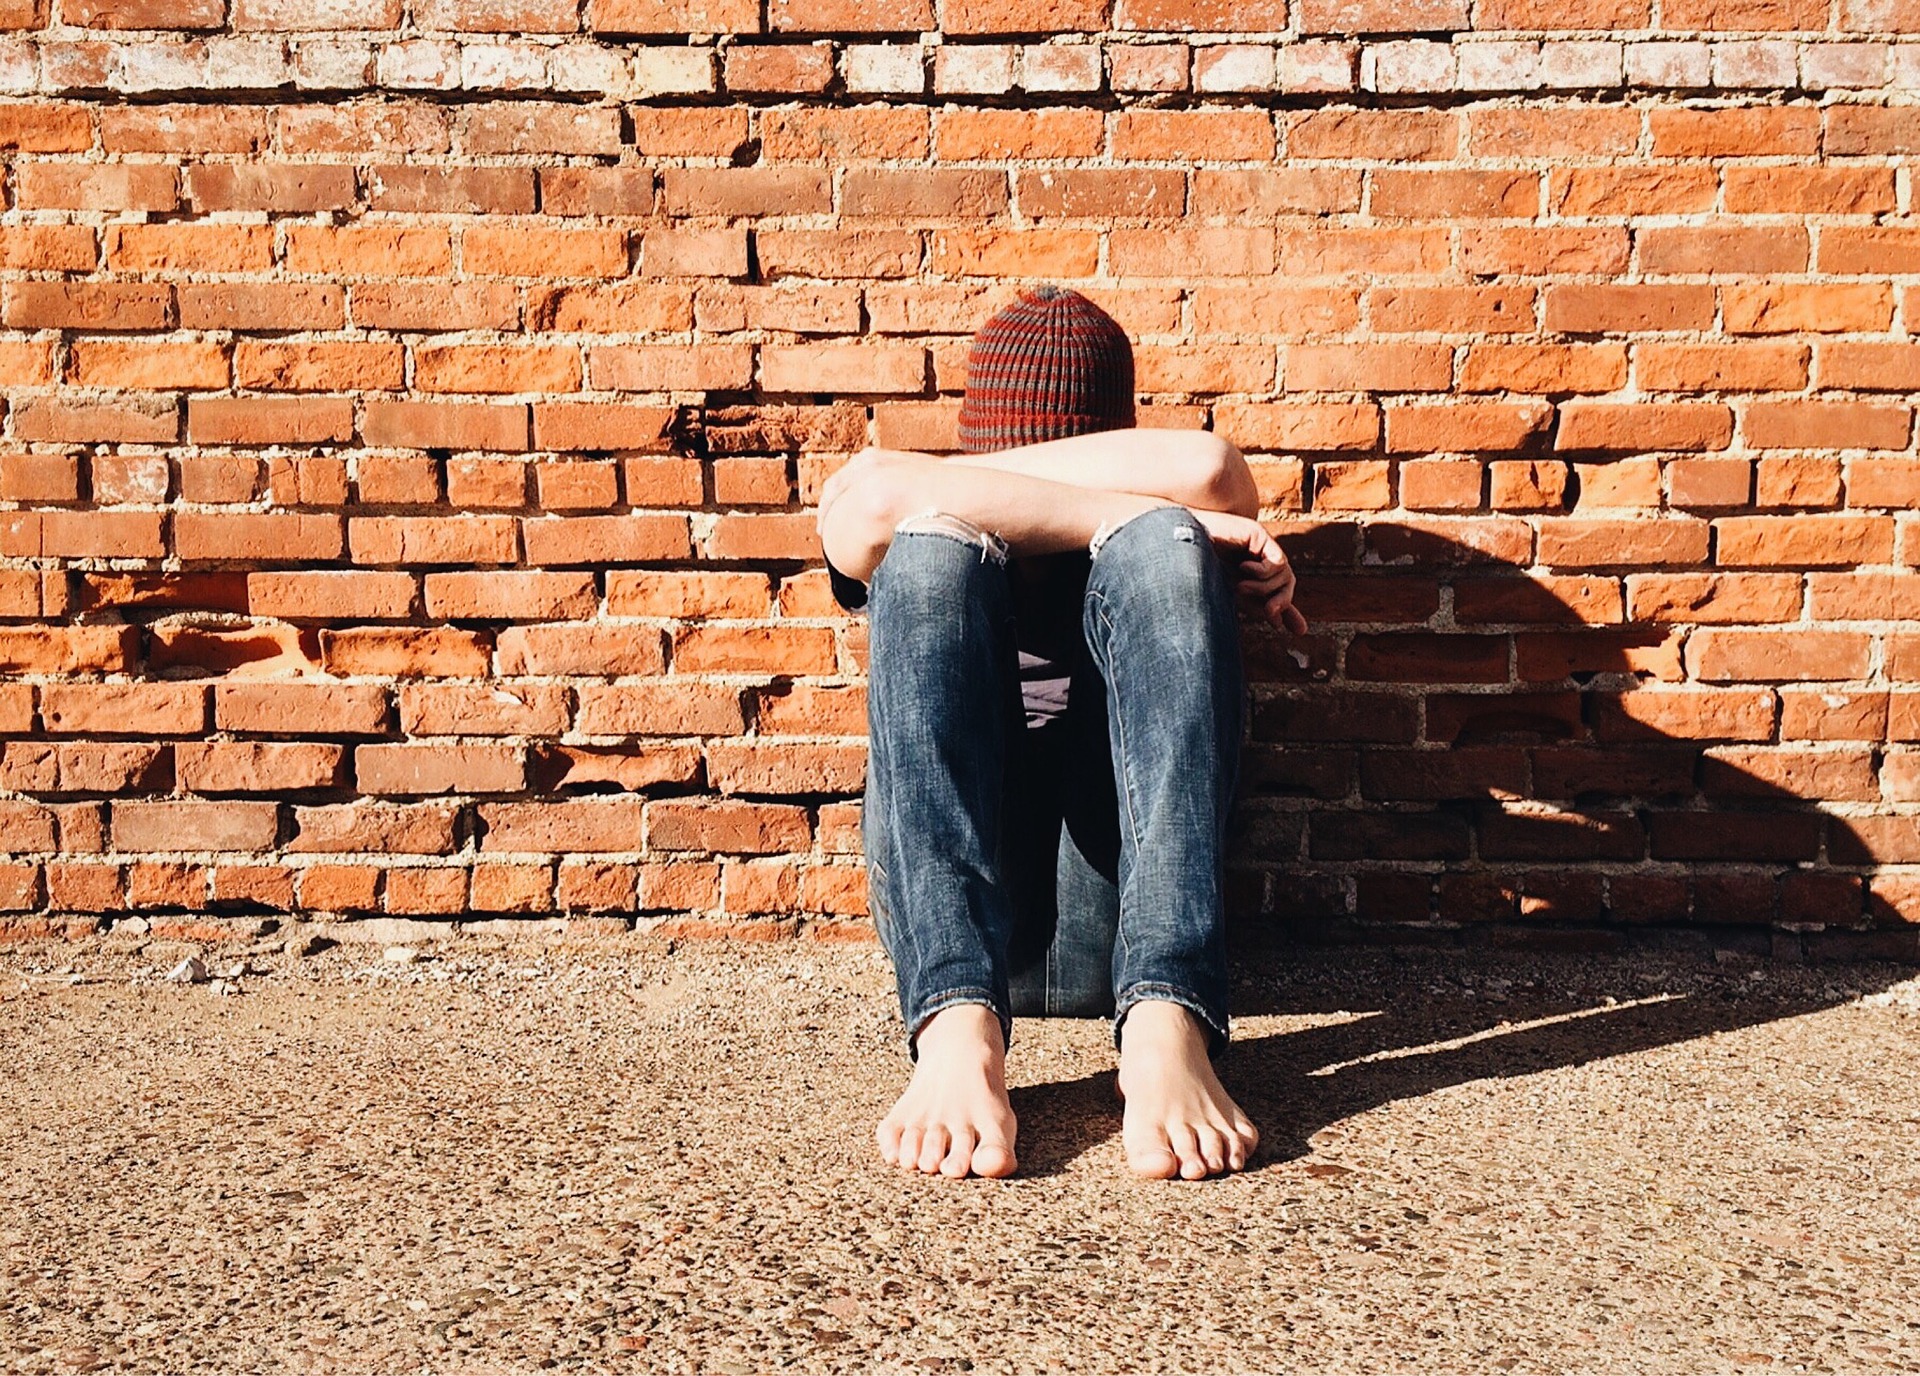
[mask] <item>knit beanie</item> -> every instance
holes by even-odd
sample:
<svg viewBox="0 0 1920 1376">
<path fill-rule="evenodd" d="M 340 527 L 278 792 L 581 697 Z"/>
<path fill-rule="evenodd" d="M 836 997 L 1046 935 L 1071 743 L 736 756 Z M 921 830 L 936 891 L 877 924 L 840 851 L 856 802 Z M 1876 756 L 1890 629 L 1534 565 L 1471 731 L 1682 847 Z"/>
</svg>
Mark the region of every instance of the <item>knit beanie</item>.
<svg viewBox="0 0 1920 1376">
<path fill-rule="evenodd" d="M 995 314 L 974 336 L 968 357 L 966 386 L 959 418 L 959 440 L 966 452 L 980 453 L 1102 430 L 1131 427 L 1135 423 L 1133 355 L 1124 329 L 1101 308 L 1076 291 L 1051 283 L 1029 288 Z"/>
</svg>

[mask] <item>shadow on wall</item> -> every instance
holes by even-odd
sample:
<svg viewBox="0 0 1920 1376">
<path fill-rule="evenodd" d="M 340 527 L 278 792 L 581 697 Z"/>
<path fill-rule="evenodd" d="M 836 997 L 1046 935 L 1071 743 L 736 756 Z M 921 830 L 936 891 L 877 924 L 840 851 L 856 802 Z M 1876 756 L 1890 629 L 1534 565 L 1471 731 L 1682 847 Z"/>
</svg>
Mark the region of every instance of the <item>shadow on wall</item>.
<svg viewBox="0 0 1920 1376">
<path fill-rule="evenodd" d="M 1274 944 L 1374 942 L 1586 950 L 1673 946 L 1795 958 L 1920 960 L 1920 878 L 1882 865 L 1920 860 L 1920 819 L 1886 810 L 1879 776 L 1887 742 L 1920 725 L 1920 696 L 1834 686 L 1861 677 L 1844 662 L 1812 662 L 1792 629 L 1764 620 L 1788 597 L 1797 617 L 1802 573 L 1640 568 L 1529 575 L 1508 551 L 1518 520 L 1484 517 L 1393 523 L 1270 523 L 1301 570 L 1300 604 L 1314 631 L 1295 638 L 1243 615 L 1243 644 L 1253 708 L 1227 857 L 1230 927 L 1237 950 Z"/>
</svg>

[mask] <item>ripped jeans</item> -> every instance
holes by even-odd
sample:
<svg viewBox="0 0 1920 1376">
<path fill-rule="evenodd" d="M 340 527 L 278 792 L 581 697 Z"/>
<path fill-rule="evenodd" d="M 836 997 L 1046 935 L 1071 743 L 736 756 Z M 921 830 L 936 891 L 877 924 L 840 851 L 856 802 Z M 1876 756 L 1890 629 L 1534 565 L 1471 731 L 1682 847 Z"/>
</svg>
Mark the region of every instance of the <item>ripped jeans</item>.
<svg viewBox="0 0 1920 1376">
<path fill-rule="evenodd" d="M 1217 1057 L 1229 1041 L 1222 857 L 1245 720 L 1242 661 L 1230 579 L 1199 520 L 1174 504 L 1142 512 L 1114 527 L 1092 557 L 1081 619 L 1082 641 L 1063 718 L 1029 729 L 1022 708 L 1005 542 L 957 517 L 930 512 L 901 522 L 869 582 L 869 765 L 861 824 L 876 930 L 894 965 L 909 1058 L 917 1062 L 917 1034 L 932 1013 L 961 1002 L 991 1006 L 1010 1046 L 1014 1012 L 1110 1016 L 1116 1048 L 1128 1010 L 1144 998 L 1186 1006 L 1208 1030 L 1209 1056 Z"/>
</svg>

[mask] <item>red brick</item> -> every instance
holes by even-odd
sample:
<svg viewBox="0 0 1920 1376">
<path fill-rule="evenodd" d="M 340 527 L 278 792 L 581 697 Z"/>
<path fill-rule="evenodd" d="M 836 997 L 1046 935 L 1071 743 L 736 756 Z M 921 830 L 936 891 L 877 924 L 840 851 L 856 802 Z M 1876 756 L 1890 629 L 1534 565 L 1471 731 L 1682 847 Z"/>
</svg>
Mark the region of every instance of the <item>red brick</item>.
<svg viewBox="0 0 1920 1376">
<path fill-rule="evenodd" d="M 353 166 L 312 163 L 283 164 L 251 163 L 197 163 L 186 168 L 186 199 L 197 212 L 257 211 L 278 212 L 311 212 L 353 209 L 360 198 Z"/>
<path fill-rule="evenodd" d="M 1889 563 L 1892 559 L 1894 527 L 1889 517 L 1803 516 L 1758 516 L 1722 518 L 1715 522 L 1716 563 L 1732 566 L 1778 565 L 1793 568 Z"/>
<path fill-rule="evenodd" d="M 1458 31 L 1472 27 L 1467 18 L 1467 0 L 1300 0 L 1300 32 L 1305 33 L 1337 33 L 1342 36 L 1357 33 L 1429 33 L 1433 31 Z M 1260 29 L 1284 29 L 1287 20 L 1282 13 L 1280 23 L 1262 24 Z M 1237 26 L 1227 22 L 1229 29 Z"/>
<path fill-rule="evenodd" d="M 1544 565 L 1566 567 L 1600 567 L 1677 564 L 1703 564 L 1707 561 L 1710 525 L 1706 521 L 1678 518 L 1651 520 L 1601 520 L 1582 518 L 1551 518 L 1541 521 L 1539 532 L 1539 560 Z"/>
<path fill-rule="evenodd" d="M 174 553 L 183 560 L 325 560 L 339 558 L 343 552 L 343 520 L 337 515 L 314 513 L 218 513 L 178 512 L 174 517 Z"/>
<path fill-rule="evenodd" d="M 138 652 L 138 634 L 132 626 L 38 626 L 0 626 L 0 671 L 42 675 L 129 672 L 135 669 Z"/>
<path fill-rule="evenodd" d="M 1369 450 L 1378 443 L 1380 432 L 1380 410 L 1371 403 L 1222 404 L 1215 407 L 1215 429 L 1249 452 Z"/>
<path fill-rule="evenodd" d="M 196 793 L 254 793 L 329 788 L 339 785 L 344 778 L 345 748 L 335 744 L 313 743 L 286 744 L 243 741 L 217 741 L 213 742 L 181 742 L 174 747 L 175 770 L 181 787 Z"/>
<path fill-rule="evenodd" d="M 379 735 L 390 729 L 386 689 L 379 684 L 313 683 L 273 683 L 224 683 L 216 686 L 214 701 L 215 725 L 223 731 L 287 734 L 290 723 L 298 723 L 299 731 L 330 735 Z"/>
<path fill-rule="evenodd" d="M 1539 394 L 1612 392 L 1623 386 L 1627 375 L 1627 346 L 1618 343 L 1554 345 L 1478 343 L 1471 343 L 1460 366 L 1459 389 L 1467 392 L 1502 391 Z"/>
<path fill-rule="evenodd" d="M 1709 748 L 1702 757 L 1701 790 L 1707 796 L 1778 798 L 1784 796 L 1828 802 L 1877 801 L 1881 793 L 1871 754 L 1865 751 L 1833 750 L 1813 751 L 1722 746 Z"/>
<path fill-rule="evenodd" d="M 500 101 L 460 106 L 454 118 L 456 138 L 462 152 L 483 155 L 533 153 L 537 154 L 617 156 L 622 150 L 620 111 L 612 106 L 539 103 L 532 101 Z"/>
<path fill-rule="evenodd" d="M 724 82 L 731 92 L 784 92 L 817 94 L 826 90 L 834 77 L 834 55 L 831 43 L 797 44 L 758 44 L 734 42 L 724 50 Z"/>
<path fill-rule="evenodd" d="M 1283 0 L 1253 0 L 1237 5 L 1228 0 L 1118 0 L 1112 25 L 1117 29 L 1156 32 L 1270 32 L 1284 30 L 1288 25 L 1287 7 Z"/>
<path fill-rule="evenodd" d="M 1807 272 L 1811 256 L 1810 239 L 1805 227 L 1771 225 L 1763 227 L 1707 225 L 1641 227 L 1633 232 L 1642 271 L 1653 275 L 1761 275 Z"/>
<path fill-rule="evenodd" d="M 489 641 L 479 633 L 448 627 L 415 628 L 403 627 L 357 627 L 348 629 L 321 629 L 320 638 L 326 672 L 337 676 L 452 677 L 477 677 L 489 672 Z"/>
<path fill-rule="evenodd" d="M 348 524 L 348 540 L 355 563 L 451 564 L 516 562 L 518 551 L 514 519 L 505 516 L 419 517 L 353 517 Z"/>
<path fill-rule="evenodd" d="M 1006 172 L 977 170 L 913 171 L 852 168 L 842 175 L 842 215 L 912 218 L 971 219 L 1004 214 L 1009 204 Z"/>
<path fill-rule="evenodd" d="M 1820 111 L 1810 106 L 1758 106 L 1709 109 L 1653 108 L 1648 117 L 1654 157 L 1737 157 L 1771 155 L 1817 155 L 1821 138 Z"/>
<path fill-rule="evenodd" d="M 225 398 L 189 397 L 187 401 L 187 428 L 189 441 L 198 444 L 256 445 L 279 444 L 315 444 L 344 441 L 352 437 L 352 399 L 345 397 L 272 398 L 264 397 Z"/>
<path fill-rule="evenodd" d="M 1781 705 L 1780 736 L 1783 741 L 1806 740 L 1852 740 L 1878 742 L 1888 740 L 1889 696 L 1886 692 L 1851 692 L 1827 690 L 1784 690 L 1780 693 Z"/>
<path fill-rule="evenodd" d="M 270 106 L 281 152 L 292 154 L 323 152 L 376 153 L 399 146 L 423 154 L 444 154 L 451 150 L 450 111 L 421 102 L 403 104 L 390 102 L 344 103 Z M 174 135 L 174 141 L 183 145 L 178 151 L 199 151 L 204 144 Z M 210 107 L 212 113 L 225 117 L 237 113 L 232 106 Z M 172 131 L 162 130 L 148 137 L 167 137 Z M 224 148 L 219 151 L 252 151 L 245 148 Z M 268 141 L 263 133 L 258 142 L 263 145 Z M 234 127 L 246 130 L 245 120 Z"/>
<path fill-rule="evenodd" d="M 1634 367 L 1641 388 L 1652 391 L 1798 391 L 1807 385 L 1809 348 L 1799 343 L 1680 344 L 1650 341 L 1634 345 Z"/>
<path fill-rule="evenodd" d="M 1906 450 L 1912 429 L 1912 412 L 1909 406 L 1881 402 L 1789 400 L 1748 402 L 1742 414 L 1742 436 L 1750 448 L 1816 448 Z"/>
<path fill-rule="evenodd" d="M 1098 32 L 1108 28 L 1111 0 L 940 0 L 940 27 L 948 34 L 1036 33 L 1056 30 L 1069 33 Z"/>
<path fill-rule="evenodd" d="M 1400 287 L 1376 288 L 1368 293 L 1368 309 L 1374 331 L 1390 333 L 1434 331 L 1448 333 L 1496 334 L 1534 331 L 1534 291 L 1528 287 L 1486 286 L 1482 287 Z"/>
<path fill-rule="evenodd" d="M 160 735 L 197 734 L 206 728 L 208 687 L 205 683 L 144 683 L 44 684 L 40 690 L 40 717 L 49 733 L 136 733 Z"/>
<path fill-rule="evenodd" d="M 1353 345 L 1299 345 L 1288 348 L 1284 358 L 1285 386 L 1292 391 L 1445 391 L 1452 380 L 1452 349 L 1442 345 L 1410 344 L 1357 344 Z"/>
<path fill-rule="evenodd" d="M 1886 213 L 1895 207 L 1895 186 L 1891 168 L 1857 167 L 1770 166 L 1756 167 L 1728 165 L 1723 172 L 1725 209 L 1732 213 L 1825 215 Z"/>
<path fill-rule="evenodd" d="M 483 852 L 552 853 L 595 852 L 638 852 L 652 847 L 642 843 L 642 802 L 637 797 L 556 801 L 484 803 L 478 809 L 483 829 L 479 845 Z"/>
<path fill-rule="evenodd" d="M 213 341 L 176 343 L 141 340 L 91 339 L 75 341 L 70 350 L 69 381 L 82 386 L 122 389 L 223 388 L 228 385 L 228 357 L 226 347 Z"/>
<path fill-rule="evenodd" d="M 493 793 L 522 791 L 526 786 L 524 747 L 500 744 L 466 744 L 450 745 L 409 743 L 405 744 L 364 744 L 354 747 L 354 774 L 358 789 L 369 794 Z"/>
<path fill-rule="evenodd" d="M 499 671 L 508 674 L 599 676 L 660 674 L 665 668 L 664 640 L 659 629 L 650 627 L 563 624 L 547 626 L 515 626 L 502 631 L 499 637 Z"/>
<path fill-rule="evenodd" d="M 1833 341 L 1821 343 L 1818 356 L 1818 382 L 1821 387 L 1854 390 L 1878 390 L 1904 392 L 1920 391 L 1920 344 Z"/>
<path fill-rule="evenodd" d="M 950 108 L 939 113 L 934 126 L 935 157 L 943 161 L 1020 159 L 1024 161 L 1099 157 L 1105 142 L 1105 121 L 1100 111 L 1084 109 L 1015 110 Z"/>
<path fill-rule="evenodd" d="M 518 292 L 509 284 L 474 281 L 435 282 L 430 285 L 369 281 L 354 284 L 354 324 L 379 329 L 439 331 L 449 329 L 517 329 L 521 325 Z"/>
<path fill-rule="evenodd" d="M 1469 225 L 1460 229 L 1460 267 L 1475 274 L 1513 273 L 1535 275 L 1582 273 L 1616 274 L 1625 271 L 1630 259 L 1630 238 L 1624 226 L 1577 227 L 1520 227 Z"/>
<path fill-rule="evenodd" d="M 726 627 L 698 624 L 675 631 L 673 657 L 676 670 L 692 672 L 818 674 L 835 672 L 837 662 L 832 631 L 825 628 L 783 627 Z"/>
<path fill-rule="evenodd" d="M 1472 108 L 1468 114 L 1469 149 L 1474 156 L 1540 158 L 1623 157 L 1635 152 L 1642 123 L 1638 110 L 1592 106 L 1555 106 L 1549 108 L 1488 106 Z M 1487 24 L 1489 0 L 1481 0 L 1477 28 L 1559 28 L 1559 20 L 1539 24 Z M 1604 27 L 1590 10 L 1583 12 L 1581 28 L 1590 30 Z"/>
<path fill-rule="evenodd" d="M 1828 23 L 1828 5 L 1826 0 L 1662 0 L 1662 23 L 1676 30 L 1784 31 L 1789 30 L 1826 30 Z"/>
<path fill-rule="evenodd" d="M 663 451 L 673 446 L 670 434 L 674 412 L 666 407 L 638 407 L 614 401 L 535 401 L 534 406 L 534 445 L 540 449 L 569 449 L 573 451 Z"/>
<path fill-rule="evenodd" d="M 1556 682 L 1570 677 L 1597 674 L 1622 674 L 1677 682 L 1685 678 L 1681 661 L 1681 635 L 1658 627 L 1629 627 L 1622 629 L 1591 630 L 1551 633 L 1525 633 L 1515 636 L 1516 675 L 1523 682 Z"/>
<path fill-rule="evenodd" d="M 1767 741 L 1774 735 L 1775 699 L 1771 689 L 1715 689 L 1646 687 L 1623 693 L 1602 693 L 1593 696 L 1595 737 L 1604 742 L 1690 740 Z"/>
<path fill-rule="evenodd" d="M 1527 448 L 1552 424 L 1553 408 L 1543 401 L 1450 403 L 1390 407 L 1386 412 L 1386 448 L 1394 452 L 1456 452 L 1509 451 Z"/>
<path fill-rule="evenodd" d="M 1865 676 L 1872 638 L 1864 634 L 1826 630 L 1758 631 L 1716 629 L 1696 632 L 1687 645 L 1687 664 L 1696 678 L 1715 681 L 1830 681 L 1856 679 Z"/>
<path fill-rule="evenodd" d="M 1578 400 L 1562 403 L 1554 447 L 1561 451 L 1713 450 L 1727 448 L 1732 436 L 1732 414 L 1727 406 L 1703 403 L 1605 403 Z"/>
<path fill-rule="evenodd" d="M 1070 218 L 1123 219 L 1177 217 L 1186 212 L 1186 177 L 1183 171 L 1163 169 L 1071 169 L 1016 172 L 1016 198 L 1022 215 L 1029 218 Z"/>
<path fill-rule="evenodd" d="M 622 34 L 753 33 L 760 29 L 760 8 L 756 0 L 587 0 L 586 28 L 597 34 L 614 35 Z"/>
<path fill-rule="evenodd" d="M 565 688 L 556 684 L 495 682 L 488 684 L 406 684 L 399 688 L 401 730 L 410 736 L 466 735 L 485 736 L 509 735 L 558 736 L 566 731 L 569 716 Z"/>
<path fill-rule="evenodd" d="M 1467 219 L 1532 217 L 1539 211 L 1540 185 L 1538 173 L 1503 170 L 1417 170 L 1375 169 L 1370 172 L 1369 210 L 1377 218 L 1402 218 Z"/>
<path fill-rule="evenodd" d="M 260 282 L 256 283 L 181 283 L 178 287 L 180 327 L 199 330 L 306 330 L 339 328 L 345 324 L 345 292 L 338 284 L 294 282 Z"/>
<path fill-rule="evenodd" d="M 646 843 L 647 850 L 782 854 L 807 851 L 811 844 L 811 831 L 805 808 L 787 804 L 662 799 L 647 804 Z"/>
<path fill-rule="evenodd" d="M 1465 578 L 1454 581 L 1454 616 L 1462 624 L 1615 624 L 1623 620 L 1623 600 L 1618 579 L 1586 576 L 1564 577 L 1532 575 L 1515 578 Z"/>
<path fill-rule="evenodd" d="M 930 150 L 930 118 L 926 109 L 866 105 L 840 110 L 805 108 L 766 111 L 759 122 L 764 156 L 771 161 L 826 161 L 834 163 L 925 158 Z"/>
<path fill-rule="evenodd" d="M 1712 326 L 1715 312 L 1713 288 L 1703 284 L 1588 285 L 1549 285 L 1545 300 L 1545 327 L 1550 331 L 1566 333 L 1602 333 L 1687 330 L 1705 330 Z"/>
<path fill-rule="evenodd" d="M 1890 286 L 1877 283 L 1730 283 L 1722 289 L 1724 330 L 1736 334 L 1869 332 L 1886 330 L 1893 317 L 1893 298 Z"/>
<path fill-rule="evenodd" d="M 123 852 L 266 851 L 275 847 L 279 806 L 275 802 L 205 801 L 116 801 L 112 807 L 112 838 L 114 849 Z"/>
<path fill-rule="evenodd" d="M 1252 109 L 1174 110 L 1128 109 L 1114 114 L 1111 126 L 1111 154 L 1116 161 L 1129 162 L 1186 159 L 1197 146 L 1207 148 L 1209 161 L 1249 161 L 1263 163 L 1271 161 L 1277 145 L 1273 117 L 1265 111 Z M 1356 191 L 1359 176 L 1351 175 Z"/>
<path fill-rule="evenodd" d="M 757 740 L 710 741 L 706 749 L 709 782 L 722 794 L 789 794 L 823 792 L 858 793 L 864 785 L 866 750 L 865 745 L 831 745 L 806 742 L 769 742 Z"/>
<path fill-rule="evenodd" d="M 1597 217 L 1687 214 L 1711 211 L 1716 197 L 1716 179 L 1712 168 L 1691 166 L 1640 166 L 1628 165 L 1556 167 L 1550 170 L 1547 203 L 1554 214 L 1561 217 Z M 1625 234 L 1617 238 L 1624 254 Z"/>
<path fill-rule="evenodd" d="M 377 211 L 462 214 L 527 215 L 536 211 L 534 168 L 522 166 L 481 166 L 391 165 L 373 165 L 366 169 L 368 207 Z"/>
<path fill-rule="evenodd" d="M 1867 275 L 1920 273 L 1920 230 L 1890 225 L 1859 226 L 1855 225 L 1830 225 L 1820 229 L 1820 260 L 1817 267 L 1824 273 L 1858 273 Z"/>
<path fill-rule="evenodd" d="M 521 520 L 527 563 L 535 565 L 609 564 L 690 558 L 691 550 L 687 518 L 682 515 L 663 514 L 548 517 Z"/>
<path fill-rule="evenodd" d="M 19 208 L 105 211 L 172 212 L 180 206 L 174 165 L 153 163 L 97 164 L 28 161 L 15 168 L 15 203 Z"/>
<path fill-rule="evenodd" d="M 107 227 L 105 247 L 107 262 L 117 271 L 130 273 L 205 272 L 214 273 L 266 271 L 272 262 L 272 235 L 268 226 L 212 224 L 155 224 L 147 225 L 116 225 Z"/>
<path fill-rule="evenodd" d="M 403 384 L 405 352 L 397 342 L 326 341 L 275 343 L 242 339 L 236 342 L 233 363 L 236 386 L 251 389 L 293 391 L 363 390 L 398 390 Z"/>
<path fill-rule="evenodd" d="M 591 617 L 597 609 L 598 599 L 591 573 L 572 574 L 519 571 L 496 571 L 484 573 L 433 573 L 425 576 L 425 597 L 427 616 L 448 619 L 496 619 L 561 620 Z"/>
<path fill-rule="evenodd" d="M 14 281 L 5 283 L 4 307 L 0 307 L 0 317 L 7 326 L 25 329 L 47 329 L 153 331 L 168 328 L 172 291 L 167 285 L 119 282 Z"/>
<path fill-rule="evenodd" d="M 1838 505 L 1841 494 L 1840 461 L 1835 457 L 1816 454 L 1761 458 L 1756 465 L 1755 500 L 1761 507 L 1825 507 Z"/>
<path fill-rule="evenodd" d="M 1841 104 L 1828 110 L 1824 151 L 1829 155 L 1896 155 L 1920 152 L 1920 130 L 1916 130 L 1909 111 L 1900 106 L 1855 105 Z"/>
<path fill-rule="evenodd" d="M 1451 159 L 1460 151 L 1461 119 L 1451 111 L 1413 110 L 1361 110 L 1346 108 L 1328 108 L 1290 116 L 1286 128 L 1286 147 L 1291 158 L 1322 158 L 1355 159 L 1382 163 Z"/>
<path fill-rule="evenodd" d="M 55 398 L 23 400 L 14 413 L 13 433 L 16 439 L 54 442 L 158 444 L 176 443 L 179 432 L 179 405 L 173 397 L 127 394 L 97 402 L 68 402 Z"/>
<path fill-rule="evenodd" d="M 440 448 L 518 451 L 528 448 L 529 409 L 525 404 L 371 400 L 365 403 L 362 437 L 367 444 L 419 448 Z"/>
<path fill-rule="evenodd" d="M 93 144 L 91 107 L 86 103 L 42 99 L 6 103 L 0 110 L 0 149 L 25 152 L 87 152 Z M 213 23 L 218 26 L 219 0 L 210 0 L 216 14 Z M 102 121 L 106 122 L 108 111 L 102 109 Z M 39 20 L 30 27 L 39 27 Z M 78 22 L 70 17 L 67 22 Z"/>
<path fill-rule="evenodd" d="M 1666 465 L 1671 507 L 1692 509 L 1745 506 L 1749 503 L 1753 482 L 1753 466 L 1748 460 L 1732 458 L 1678 459 Z"/>
<path fill-rule="evenodd" d="M 1633 620 L 1703 624 L 1797 621 L 1801 604 L 1801 579 L 1795 574 L 1702 574 L 1635 574 L 1627 577 L 1631 616 Z"/>
</svg>

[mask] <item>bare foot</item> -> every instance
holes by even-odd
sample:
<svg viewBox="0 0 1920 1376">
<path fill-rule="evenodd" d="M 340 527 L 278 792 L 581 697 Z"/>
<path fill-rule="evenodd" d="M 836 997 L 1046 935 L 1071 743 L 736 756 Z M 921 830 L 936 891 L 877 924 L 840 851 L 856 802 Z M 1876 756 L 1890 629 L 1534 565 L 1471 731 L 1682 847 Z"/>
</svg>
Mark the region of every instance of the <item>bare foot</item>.
<svg viewBox="0 0 1920 1376">
<path fill-rule="evenodd" d="M 1184 1006 L 1165 1000 L 1142 1000 L 1129 1010 L 1122 1026 L 1120 1058 L 1116 1087 L 1124 1102 L 1123 1142 L 1131 1170 L 1146 1177 L 1200 1179 L 1212 1173 L 1241 1170 L 1257 1148 L 1260 1133 L 1221 1086 L 1206 1052 L 1206 1028 Z"/>
<path fill-rule="evenodd" d="M 1004 1178 L 1015 1170 L 1016 1123 L 1004 1082 L 1005 1049 L 999 1021 L 990 1006 L 965 1002 L 940 1010 L 924 1023 L 917 1038 L 918 1056 L 909 1085 L 875 1131 L 882 1157 L 897 1167 L 959 1178 L 970 1174 Z"/>
</svg>

